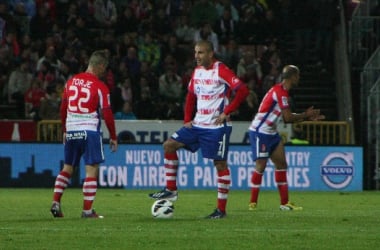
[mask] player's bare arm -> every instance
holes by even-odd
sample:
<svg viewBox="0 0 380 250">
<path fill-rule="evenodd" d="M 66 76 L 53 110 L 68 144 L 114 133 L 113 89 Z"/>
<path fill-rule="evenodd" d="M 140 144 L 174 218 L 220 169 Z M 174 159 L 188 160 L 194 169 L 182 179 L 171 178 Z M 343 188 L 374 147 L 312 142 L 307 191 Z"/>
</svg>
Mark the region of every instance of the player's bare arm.
<svg viewBox="0 0 380 250">
<path fill-rule="evenodd" d="M 302 113 L 292 113 L 290 109 L 283 109 L 282 111 L 282 115 L 285 123 L 293 123 L 305 121 L 309 120 L 310 121 L 314 121 L 321 120 L 325 119 L 325 116 L 320 114 L 320 109 L 314 109 L 313 105 L 304 112 Z"/>
</svg>

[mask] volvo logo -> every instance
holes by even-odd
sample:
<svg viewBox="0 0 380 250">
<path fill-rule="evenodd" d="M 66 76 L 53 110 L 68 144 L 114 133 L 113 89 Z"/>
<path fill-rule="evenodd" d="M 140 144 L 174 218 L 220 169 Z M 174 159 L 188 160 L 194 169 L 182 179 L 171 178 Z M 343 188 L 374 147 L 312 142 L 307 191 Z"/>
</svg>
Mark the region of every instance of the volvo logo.
<svg viewBox="0 0 380 250">
<path fill-rule="evenodd" d="M 323 161 L 321 167 L 321 175 L 324 182 L 330 187 L 336 189 L 342 189 L 348 186 L 352 180 L 354 175 L 354 170 L 353 153 L 334 152 L 329 154 Z"/>
</svg>

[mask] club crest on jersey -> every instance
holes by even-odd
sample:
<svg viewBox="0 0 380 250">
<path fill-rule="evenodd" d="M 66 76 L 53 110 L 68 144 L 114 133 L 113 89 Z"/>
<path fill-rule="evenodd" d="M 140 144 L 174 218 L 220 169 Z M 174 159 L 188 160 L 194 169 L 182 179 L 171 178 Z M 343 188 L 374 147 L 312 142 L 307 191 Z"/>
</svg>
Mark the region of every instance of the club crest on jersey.
<svg viewBox="0 0 380 250">
<path fill-rule="evenodd" d="M 282 100 L 283 105 L 288 106 L 289 105 L 288 102 L 288 98 L 284 96 L 283 95 Z"/>
<path fill-rule="evenodd" d="M 233 77 L 232 82 L 236 84 L 237 83 L 240 81 L 237 77 Z"/>
</svg>

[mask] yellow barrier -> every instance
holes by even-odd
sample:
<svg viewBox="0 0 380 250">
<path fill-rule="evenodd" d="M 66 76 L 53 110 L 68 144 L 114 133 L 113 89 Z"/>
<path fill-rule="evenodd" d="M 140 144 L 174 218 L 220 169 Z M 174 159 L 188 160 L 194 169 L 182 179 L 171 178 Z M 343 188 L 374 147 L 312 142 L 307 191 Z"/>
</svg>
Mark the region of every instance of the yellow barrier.
<svg viewBox="0 0 380 250">
<path fill-rule="evenodd" d="M 59 120 L 43 120 L 38 122 L 37 127 L 37 141 L 46 142 L 57 142 L 62 141 L 62 130 L 61 121 Z"/>
<path fill-rule="evenodd" d="M 294 125 L 302 130 L 305 134 L 306 139 L 312 144 L 319 145 L 323 144 L 324 145 L 350 144 L 350 127 L 348 122 L 342 121 L 308 121 L 295 124 Z"/>
</svg>

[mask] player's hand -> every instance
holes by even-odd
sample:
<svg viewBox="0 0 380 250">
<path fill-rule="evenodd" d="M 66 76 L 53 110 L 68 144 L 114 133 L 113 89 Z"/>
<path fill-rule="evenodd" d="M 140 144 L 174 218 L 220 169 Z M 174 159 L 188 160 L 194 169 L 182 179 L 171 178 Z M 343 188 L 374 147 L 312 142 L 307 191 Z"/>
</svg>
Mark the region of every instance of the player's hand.
<svg viewBox="0 0 380 250">
<path fill-rule="evenodd" d="M 310 121 L 315 121 L 324 120 L 325 118 L 325 116 L 320 114 L 319 115 L 312 117 L 309 118 Z"/>
<path fill-rule="evenodd" d="M 192 122 L 190 121 L 191 122 L 184 123 L 184 127 L 188 128 L 192 128 Z"/>
<path fill-rule="evenodd" d="M 227 117 L 228 116 L 224 113 L 221 113 L 217 118 L 215 122 L 215 125 L 219 125 L 223 124 Z"/>
<path fill-rule="evenodd" d="M 66 138 L 66 132 L 64 132 L 62 137 L 63 143 L 64 144 L 65 144 Z"/>
<path fill-rule="evenodd" d="M 324 120 L 325 118 L 325 116 L 321 114 L 320 113 L 320 109 L 314 109 L 314 107 L 312 106 L 308 108 L 305 113 L 307 117 L 308 120 L 313 121 Z"/>
<path fill-rule="evenodd" d="M 118 143 L 117 140 L 110 139 L 110 143 L 108 144 L 110 144 L 110 148 L 112 152 L 116 152 L 118 147 Z"/>
</svg>

